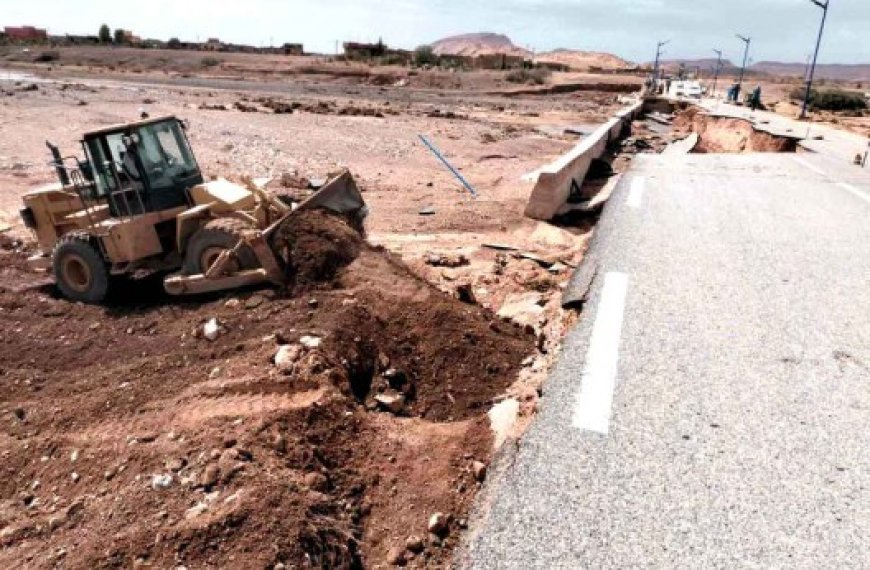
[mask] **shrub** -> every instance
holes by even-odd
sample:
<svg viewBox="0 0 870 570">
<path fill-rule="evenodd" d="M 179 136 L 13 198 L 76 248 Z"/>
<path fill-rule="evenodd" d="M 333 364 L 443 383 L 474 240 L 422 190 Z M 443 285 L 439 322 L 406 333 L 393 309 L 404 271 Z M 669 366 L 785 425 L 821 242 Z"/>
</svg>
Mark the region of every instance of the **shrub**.
<svg viewBox="0 0 870 570">
<path fill-rule="evenodd" d="M 389 66 L 405 66 L 408 62 L 407 58 L 401 54 L 396 53 L 394 54 L 389 54 L 381 57 L 377 59 L 378 65 Z"/>
<path fill-rule="evenodd" d="M 100 43 L 107 44 L 111 42 L 112 39 L 110 27 L 103 23 L 99 29 L 98 36 Z"/>
<path fill-rule="evenodd" d="M 175 37 L 172 37 L 167 43 L 167 47 L 170 49 L 177 49 L 181 48 L 181 43 L 179 39 Z"/>
<path fill-rule="evenodd" d="M 861 93 L 852 92 L 836 89 L 829 90 L 812 90 L 809 99 L 810 108 L 814 110 L 841 111 L 860 111 L 867 108 L 867 102 Z M 805 89 L 801 88 L 796 88 L 789 94 L 793 100 L 802 101 L 805 95 Z"/>
<path fill-rule="evenodd" d="M 202 67 L 214 67 L 219 65 L 222 63 L 220 59 L 211 56 L 208 56 L 201 58 L 200 63 Z"/>
<path fill-rule="evenodd" d="M 505 78 L 508 82 L 517 83 L 539 85 L 546 84 L 552 73 L 548 68 L 536 68 L 534 69 L 518 69 L 508 72 Z"/>
<path fill-rule="evenodd" d="M 35 62 L 52 62 L 60 60 L 60 53 L 57 51 L 46 51 L 37 55 L 34 59 Z"/>
<path fill-rule="evenodd" d="M 436 65 L 438 62 L 438 58 L 431 46 L 427 45 L 418 46 L 414 51 L 414 63 L 419 66 L 428 65 Z"/>
</svg>

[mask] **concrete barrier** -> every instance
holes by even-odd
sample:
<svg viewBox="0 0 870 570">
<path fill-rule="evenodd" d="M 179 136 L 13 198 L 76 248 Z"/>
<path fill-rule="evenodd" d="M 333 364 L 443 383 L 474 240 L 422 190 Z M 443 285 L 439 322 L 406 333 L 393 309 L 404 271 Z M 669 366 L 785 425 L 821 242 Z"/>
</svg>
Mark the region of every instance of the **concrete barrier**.
<svg viewBox="0 0 870 570">
<path fill-rule="evenodd" d="M 643 101 L 638 101 L 620 111 L 611 119 L 585 138 L 567 154 L 530 175 L 535 183 L 525 210 L 525 216 L 540 220 L 549 220 L 556 216 L 566 203 L 573 189 L 581 187 L 593 160 L 602 157 L 611 142 L 619 139 L 628 134 L 632 120 L 640 114 L 643 106 Z"/>
</svg>

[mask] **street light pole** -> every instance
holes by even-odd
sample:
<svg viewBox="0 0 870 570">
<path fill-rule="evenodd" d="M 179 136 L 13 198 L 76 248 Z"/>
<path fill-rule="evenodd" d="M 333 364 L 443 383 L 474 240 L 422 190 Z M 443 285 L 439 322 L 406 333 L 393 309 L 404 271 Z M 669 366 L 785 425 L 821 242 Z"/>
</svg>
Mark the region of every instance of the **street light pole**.
<svg viewBox="0 0 870 570">
<path fill-rule="evenodd" d="M 826 0 L 823 2 L 819 0 L 809 0 L 819 7 L 823 9 L 823 14 L 820 27 L 812 64 L 807 82 L 806 91 L 802 108 L 800 119 L 805 119 L 809 102 L 816 65 L 827 17 L 830 0 Z"/>
<path fill-rule="evenodd" d="M 656 55 L 653 74 L 653 88 L 656 95 L 658 90 L 658 85 L 659 65 L 661 56 L 663 53 L 662 48 L 670 42 L 670 40 L 658 42 L 657 46 Z"/>
<path fill-rule="evenodd" d="M 738 83 L 737 96 L 739 97 L 742 90 L 742 86 L 745 74 L 749 51 L 751 43 L 751 37 L 745 37 L 739 34 L 735 36 L 742 40 L 745 44 L 745 50 L 744 55 L 743 62 L 740 73 Z"/>
<path fill-rule="evenodd" d="M 720 71 L 722 66 L 722 58 L 723 52 L 714 48 L 713 50 L 716 54 L 717 52 L 718 58 L 717 63 L 715 69 L 714 83 L 712 95 L 715 97 L 717 89 L 717 85 Z"/>
</svg>

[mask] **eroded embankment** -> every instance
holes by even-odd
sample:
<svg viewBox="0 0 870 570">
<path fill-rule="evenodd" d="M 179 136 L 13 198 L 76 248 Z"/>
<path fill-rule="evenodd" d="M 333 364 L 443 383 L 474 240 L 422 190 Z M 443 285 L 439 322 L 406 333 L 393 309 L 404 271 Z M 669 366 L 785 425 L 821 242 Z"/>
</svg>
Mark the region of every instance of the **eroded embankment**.
<svg viewBox="0 0 870 570">
<path fill-rule="evenodd" d="M 730 117 L 715 116 L 704 113 L 698 107 L 690 107 L 677 115 L 674 121 L 674 131 L 681 131 L 687 136 L 693 133 L 698 135 L 698 142 L 692 151 L 694 153 L 750 153 L 757 152 L 790 153 L 796 152 L 799 139 L 795 137 L 779 136 L 757 129 L 750 120 Z"/>
</svg>

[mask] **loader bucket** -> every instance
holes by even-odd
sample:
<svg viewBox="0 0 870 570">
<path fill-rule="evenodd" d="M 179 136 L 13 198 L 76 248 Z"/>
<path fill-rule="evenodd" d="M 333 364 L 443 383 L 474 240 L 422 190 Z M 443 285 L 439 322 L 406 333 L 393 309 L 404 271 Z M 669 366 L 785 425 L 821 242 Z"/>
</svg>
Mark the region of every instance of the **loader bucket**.
<svg viewBox="0 0 870 570">
<path fill-rule="evenodd" d="M 329 180 L 323 187 L 312 196 L 300 204 L 297 210 L 323 208 L 341 214 L 352 214 L 360 225 L 368 213 L 368 209 L 360 191 L 353 177 L 347 169 L 343 172 Z"/>
<path fill-rule="evenodd" d="M 228 250 L 220 255 L 209 271 L 204 274 L 193 275 L 175 274 L 167 277 L 164 281 L 165 290 L 172 295 L 185 295 L 219 291 L 270 282 L 275 285 L 281 286 L 285 280 L 283 268 L 287 260 L 281 257 L 281 251 L 277 252 L 272 239 L 284 224 L 292 223 L 296 214 L 304 210 L 323 209 L 345 216 L 356 225 L 357 231 L 362 231 L 362 223 L 368 213 L 368 209 L 360 191 L 349 171 L 346 170 L 331 179 L 317 192 L 294 209 L 265 229 L 253 231 L 242 239 L 232 251 Z M 229 274 L 225 274 L 223 269 L 236 250 L 244 245 L 252 249 L 261 267 Z"/>
</svg>

